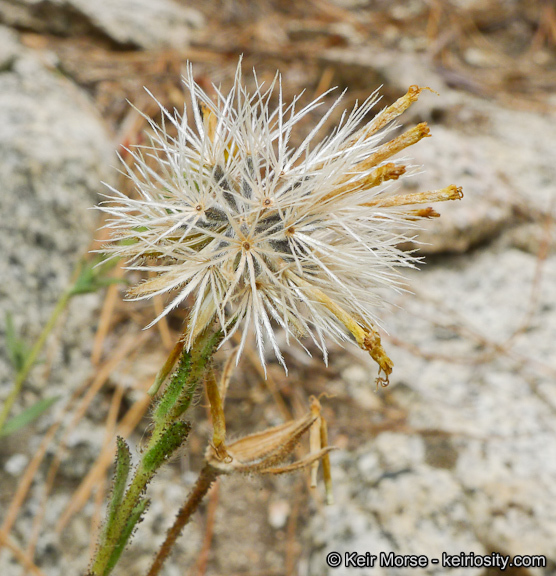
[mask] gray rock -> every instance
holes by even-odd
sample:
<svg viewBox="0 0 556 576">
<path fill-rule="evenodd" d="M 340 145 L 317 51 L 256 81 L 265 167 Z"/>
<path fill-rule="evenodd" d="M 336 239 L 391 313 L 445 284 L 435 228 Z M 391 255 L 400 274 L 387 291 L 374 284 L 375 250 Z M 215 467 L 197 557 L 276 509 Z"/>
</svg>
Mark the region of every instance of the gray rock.
<svg viewBox="0 0 556 576">
<path fill-rule="evenodd" d="M 109 166 L 114 163 L 113 145 L 101 120 L 88 100 L 74 85 L 43 67 L 30 53 L 15 42 L 13 35 L 0 28 L 0 47 L 7 37 L 10 43 L 10 66 L 0 72 L 0 179 L 0 211 L 2 215 L 0 271 L 0 405 L 11 390 L 15 370 L 8 362 L 5 343 L 5 318 L 7 313 L 12 314 L 16 330 L 30 344 L 34 343 L 62 293 L 68 286 L 73 269 L 90 244 L 98 219 L 90 207 L 97 203 L 102 180 L 111 180 L 113 171 Z M 92 294 L 74 299 L 65 318 L 47 343 L 48 371 L 40 361 L 31 373 L 12 411 L 12 416 L 41 398 L 59 395 L 62 399 L 35 423 L 2 440 L 1 455 L 4 461 L 2 485 L 6 503 L 17 487 L 25 462 L 37 450 L 45 430 L 58 416 L 60 407 L 92 371 L 88 357 L 94 331 L 101 294 Z M 40 537 L 36 552 L 47 575 L 60 573 L 60 546 L 70 556 L 80 559 L 87 555 L 88 529 L 77 531 L 80 520 L 73 524 L 72 540 L 61 543 L 53 529 Z M 84 473 L 99 450 L 103 436 L 102 429 L 83 426 L 83 431 L 87 430 L 87 452 L 77 448 L 61 465 L 66 478 Z M 40 511 L 41 493 L 41 472 L 19 516 L 17 528 L 30 535 L 34 516 Z M 50 497 L 45 522 L 52 526 L 67 503 L 67 491 Z M 18 571 L 11 556 L 4 553 L 0 559 L 0 574 L 10 574 Z M 70 439 L 70 444 L 78 443 L 79 437 Z M 21 453 L 10 458 L 10 454 L 20 449 Z M 82 561 L 76 569 L 80 572 L 84 568 Z"/>
<path fill-rule="evenodd" d="M 411 85 L 428 86 L 440 93 L 440 97 L 423 91 L 418 103 L 412 106 L 399 120 L 409 126 L 424 119 L 430 123 L 432 136 L 407 150 L 409 161 L 423 167 L 424 172 L 401 182 L 410 191 L 436 190 L 452 183 L 463 187 L 465 197 L 462 201 L 439 203 L 434 206 L 442 218 L 424 222 L 417 239 L 423 243 L 420 247 L 422 253 L 463 252 L 474 246 L 493 240 L 503 231 L 517 224 L 516 213 L 522 218 L 531 218 L 554 210 L 550 203 L 555 191 L 556 169 L 552 144 L 556 139 L 556 122 L 554 116 L 519 110 L 508 110 L 498 104 L 461 91 L 450 89 L 441 75 L 419 54 L 359 48 L 355 51 L 349 48 L 328 50 L 322 56 L 325 62 L 342 70 L 343 75 L 350 66 L 369 68 L 368 74 L 360 73 L 362 77 L 374 77 L 377 73 L 402 94 Z M 377 86 L 369 86 L 370 94 Z"/>
<path fill-rule="evenodd" d="M 51 33 L 65 36 L 91 33 L 95 32 L 93 25 L 80 13 L 67 2 L 63 0 L 0 0 L 0 21 L 10 26 L 32 30 L 39 33 Z"/>
<path fill-rule="evenodd" d="M 0 193 L 0 210 L 3 222 L 0 232 L 2 251 L 0 258 L 0 334 L 3 341 L 6 313 L 12 313 L 16 331 L 32 344 L 49 317 L 56 302 L 67 287 L 76 262 L 87 250 L 97 223 L 97 215 L 89 208 L 97 202 L 102 180 L 110 179 L 113 147 L 100 119 L 89 102 L 79 90 L 63 78 L 48 71 L 26 51 L 19 49 L 11 68 L 0 73 L 0 178 L 2 189 Z M 90 346 L 98 295 L 90 295 L 74 301 L 64 331 L 56 336 L 61 342 L 51 368 L 46 394 L 67 393 L 68 386 L 81 381 L 90 367 L 84 355 Z M 5 346 L 0 345 L 0 367 L 1 397 L 5 399 L 14 375 L 13 368 L 8 363 Z M 30 382 L 35 386 L 44 385 L 40 364 L 32 375 Z"/>
<path fill-rule="evenodd" d="M 441 558 L 442 552 L 521 555 L 527 554 L 546 555 L 549 562 L 556 563 L 556 419 L 555 364 L 552 344 L 556 339 L 556 256 L 544 260 L 534 313 L 530 316 L 530 298 L 538 262 L 536 256 L 513 249 L 496 252 L 491 249 L 456 258 L 412 275 L 411 282 L 416 294 L 403 296 L 398 303 L 402 308 L 383 320 L 394 338 L 405 345 L 399 348 L 385 340 L 385 345 L 395 364 L 391 387 L 378 396 L 387 396 L 387 404 L 407 411 L 407 432 L 385 432 L 353 453 L 333 453 L 336 504 L 312 519 L 313 550 L 309 556 L 310 575 L 352 573 L 344 569 L 326 569 L 325 558 L 329 551 L 394 552 L 398 554 L 425 554 L 431 558 Z M 361 574 L 401 574 L 405 571 L 382 569 L 360 569 Z M 444 574 L 440 564 L 414 573 Z M 466 568 L 453 573 L 470 576 L 478 569 Z M 531 569 L 531 574 L 549 574 L 543 570 Z M 376 368 L 368 364 L 369 375 L 375 374 Z M 361 366 L 368 362 L 361 354 Z"/>
<path fill-rule="evenodd" d="M 463 186 L 465 198 L 460 202 L 447 202 L 436 206 L 442 217 L 426 226 L 426 230 L 419 235 L 419 240 L 428 244 L 424 248 L 425 252 L 451 251 L 460 252 L 478 244 L 489 241 L 526 218 L 533 219 L 539 214 L 548 214 L 555 209 L 549 204 L 555 192 L 556 166 L 553 160 L 552 143 L 556 137 L 556 123 L 548 121 L 539 115 L 521 111 L 509 111 L 473 96 L 462 94 L 460 104 L 450 104 L 444 112 L 446 125 L 435 126 L 432 119 L 432 138 L 421 143 L 410 151 L 413 160 L 425 167 L 425 173 L 416 178 L 419 189 L 435 189 L 447 183 L 454 183 Z M 445 181 L 449 173 L 450 182 Z"/>
<path fill-rule="evenodd" d="M 19 48 L 16 34 L 11 30 L 3 26 L 0 26 L 0 71 L 7 69 L 12 65 L 16 58 Z"/>
<path fill-rule="evenodd" d="M 186 8 L 175 3 L 171 0 L 158 0 L 154 3 L 150 0 L 96 0 L 92 3 L 88 0 L 71 0 L 71 5 L 90 19 L 92 23 L 104 32 L 113 40 L 120 44 L 129 44 L 143 48 L 150 49 L 164 47 L 181 48 L 189 46 L 192 30 L 201 28 L 204 22 L 201 13 L 191 8 Z"/>
<path fill-rule="evenodd" d="M 440 125 L 432 128 L 433 137 L 421 142 L 408 152 L 412 161 L 424 167 L 424 172 L 403 182 L 407 191 L 416 192 L 438 189 L 450 184 L 455 184 L 463 187 L 464 195 L 463 200 L 431 204 L 442 217 L 431 221 L 423 222 L 417 238 L 420 243 L 419 248 L 422 253 L 457 252 L 464 252 L 471 247 L 494 238 L 513 220 L 512 202 L 509 198 L 510 193 L 506 185 L 502 183 L 488 156 L 487 146 L 483 140 L 470 136 L 463 137 L 454 130 Z"/>
<path fill-rule="evenodd" d="M 446 470 L 430 470 L 417 464 L 388 473 L 383 469 L 380 479 L 371 483 L 365 476 L 354 477 L 350 467 L 355 463 L 351 460 L 344 463 L 342 469 L 350 478 L 349 483 L 352 489 L 347 502 L 342 489 L 345 476 L 341 474 L 334 491 L 342 497 L 334 507 L 328 507 L 322 517 L 313 517 L 313 531 L 319 534 L 316 551 L 311 555 L 309 575 L 337 574 L 342 575 L 354 573 L 354 569 L 344 566 L 331 570 L 326 564 L 325 560 L 328 553 L 334 551 L 343 555 L 354 552 L 362 554 L 368 552 L 377 556 L 382 553 L 426 555 L 430 558 L 441 558 L 442 552 L 457 554 L 461 551 L 483 553 L 485 549 L 472 533 L 469 514 L 466 509 L 465 498 L 456 479 Z M 399 446 L 405 444 L 405 450 L 412 451 L 416 439 L 389 434 L 380 447 L 370 443 L 361 449 L 361 453 L 378 453 L 379 457 L 389 456 L 389 441 Z M 378 558 L 374 567 L 360 568 L 357 572 L 367 576 L 408 573 L 401 569 L 394 569 L 382 566 Z M 445 574 L 441 568 L 430 565 L 426 570 L 419 569 L 411 571 L 419 574 Z M 454 574 L 467 574 L 462 570 L 454 570 Z"/>
<path fill-rule="evenodd" d="M 118 44 L 148 49 L 165 47 L 182 48 L 189 45 L 192 31 L 203 26 L 203 15 L 195 9 L 182 7 L 171 0 L 159 0 L 155 2 L 148 0 L 96 0 L 92 2 L 86 0 L 0 0 L 0 20 L 12 26 L 29 28 L 39 32 L 46 32 L 65 35 L 74 35 L 86 33 L 100 33 Z"/>
</svg>

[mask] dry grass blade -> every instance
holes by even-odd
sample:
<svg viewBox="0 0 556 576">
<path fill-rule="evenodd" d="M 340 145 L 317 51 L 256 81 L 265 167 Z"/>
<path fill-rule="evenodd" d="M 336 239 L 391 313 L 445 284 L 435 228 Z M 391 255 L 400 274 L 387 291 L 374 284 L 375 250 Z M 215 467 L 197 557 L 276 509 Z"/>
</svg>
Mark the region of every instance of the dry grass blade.
<svg viewBox="0 0 556 576">
<path fill-rule="evenodd" d="M 18 515 L 22 505 L 26 497 L 40 465 L 53 438 L 61 425 L 61 421 L 54 423 L 43 438 L 40 445 L 26 469 L 19 482 L 18 489 L 13 498 L 0 531 L 0 548 L 5 543 Z"/>
<path fill-rule="evenodd" d="M 123 337 L 113 356 L 99 369 L 85 396 L 82 400 L 79 408 L 74 415 L 68 429 L 71 430 L 83 417 L 93 399 L 104 385 L 117 366 L 134 351 L 139 350 L 146 341 L 150 338 L 150 334 L 145 333 L 133 334 Z"/>
<path fill-rule="evenodd" d="M 194 568 L 189 572 L 190 576 L 205 576 L 214 532 L 214 525 L 219 499 L 219 489 L 220 483 L 218 478 L 209 493 L 209 499 L 208 503 L 205 533 L 201 550 Z"/>
<path fill-rule="evenodd" d="M 261 381 L 269 391 L 273 399 L 285 420 L 292 420 L 292 415 L 280 392 L 275 380 L 270 373 L 265 374 L 264 370 L 259 361 L 257 354 L 250 348 L 246 348 L 244 352 L 246 357 L 259 376 Z"/>
<path fill-rule="evenodd" d="M 102 521 L 104 506 L 107 490 L 107 483 L 106 478 L 102 478 L 97 487 L 94 502 L 94 511 L 91 520 L 91 535 L 89 545 L 88 557 L 92 558 L 96 549 Z"/>
<path fill-rule="evenodd" d="M 299 551 L 299 545 L 296 536 L 299 515 L 303 491 L 303 483 L 299 482 L 296 482 L 292 509 L 287 526 L 287 544 L 286 549 L 285 572 L 286 576 L 293 576 L 295 573 L 296 562 Z"/>
<path fill-rule="evenodd" d="M 228 358 L 223 368 L 219 384 L 219 389 L 223 404 L 225 404 L 226 397 L 229 385 L 232 375 L 235 364 L 237 360 L 237 355 L 239 351 L 239 346 L 236 346 L 230 353 Z"/>
<path fill-rule="evenodd" d="M 174 346 L 174 339 L 171 334 L 168 324 L 168 319 L 164 315 L 156 325 L 161 337 L 164 346 L 169 352 Z M 158 295 L 155 295 L 152 300 L 156 318 L 161 315 L 164 309 L 164 305 L 162 297 Z M 156 276 L 151 270 L 148 277 L 152 278 Z"/>
<path fill-rule="evenodd" d="M 55 527 L 55 529 L 58 533 L 63 530 L 74 515 L 81 510 L 88 500 L 98 481 L 103 478 L 106 471 L 113 461 L 115 453 L 115 444 L 111 442 L 101 453 L 93 466 L 78 488 L 75 492 Z M 144 397 L 134 403 L 123 418 L 118 428 L 117 434 L 126 439 L 133 432 L 145 414 L 151 402 L 151 397 L 145 393 Z"/>
<path fill-rule="evenodd" d="M 34 563 L 29 560 L 26 554 L 13 540 L 10 536 L 0 531 L 0 544 L 1 544 L 11 551 L 14 556 L 28 572 L 28 574 L 35 576 L 46 576 L 44 572 L 37 567 Z"/>
<path fill-rule="evenodd" d="M 85 389 L 89 387 L 87 382 L 83 387 L 76 391 L 66 406 L 63 413 L 49 429 L 43 438 L 40 445 L 20 480 L 18 488 L 12 500 L 0 531 L 0 536 L 6 537 L 12 529 L 20 509 L 28 493 L 37 472 L 45 456 L 47 449 L 61 426 L 63 421 L 63 414 L 68 412 L 73 403 Z M 90 395 L 91 389 L 95 388 L 99 389 L 105 381 L 114 367 L 111 362 L 106 366 L 104 371 L 100 371 L 81 403 L 81 406 L 77 408 L 71 423 L 69 427 L 75 426 L 83 415 L 92 399 L 96 393 Z M 6 538 L 0 538 L 0 549 L 5 539 Z M 123 356 L 118 361 L 122 360 Z"/>
<path fill-rule="evenodd" d="M 168 324 L 168 320 L 166 316 L 163 316 L 157 324 L 157 327 L 160 334 L 163 345 L 167 350 L 171 350 L 174 345 L 174 339 L 169 328 Z M 153 296 L 153 306 L 155 311 L 156 317 L 162 314 L 164 308 L 163 299 L 159 296 Z"/>
<path fill-rule="evenodd" d="M 91 363 L 97 366 L 101 359 L 105 339 L 110 330 L 111 322 L 115 307 L 119 299 L 119 285 L 113 284 L 107 288 L 105 297 L 99 319 L 98 327 L 95 336 L 91 356 Z M 114 278 L 119 278 L 123 277 L 123 271 L 122 264 L 119 262 L 114 272 Z"/>
<path fill-rule="evenodd" d="M 50 467 L 48 473 L 45 484 L 44 491 L 39 510 L 34 519 L 30 537 L 26 551 L 27 556 L 30 561 L 34 561 L 34 556 L 36 547 L 45 513 L 49 495 L 53 487 L 57 472 L 59 468 L 60 458 L 56 458 Z M 105 435 L 104 448 L 108 445 L 112 439 L 114 430 L 124 391 L 123 387 L 117 387 L 113 395 L 105 426 Z M 97 493 L 103 491 L 101 483 L 97 488 Z M 96 542 L 96 539 L 91 540 Z"/>
<path fill-rule="evenodd" d="M 32 558 L 38 537 L 40 533 L 40 525 L 48 495 L 53 485 L 55 477 L 61 461 L 60 451 L 64 449 L 66 439 L 78 422 L 82 419 L 92 400 L 102 387 L 113 370 L 127 355 L 133 348 L 138 338 L 124 339 L 123 345 L 117 353 L 115 357 L 100 370 L 85 394 L 75 412 L 59 444 L 57 453 L 48 471 L 41 510 L 35 520 L 27 550 L 27 554 Z M 0 535 L 6 535 L 10 532 L 48 448 L 63 422 L 64 417 L 60 416 L 47 432 L 21 480 L 17 491 L 12 500 L 2 527 L 0 531 Z M 66 407 L 65 411 L 69 411 L 69 407 L 82 391 L 82 389 L 76 392 Z M 140 336 L 141 341 L 146 339 L 148 335 L 144 334 Z"/>
<path fill-rule="evenodd" d="M 103 446 L 103 450 L 109 447 L 112 442 L 115 435 L 118 414 L 121 406 L 125 390 L 122 386 L 118 386 L 113 394 L 105 425 L 105 434 Z M 104 499 L 106 491 L 106 478 L 103 477 L 97 487 L 95 498 L 95 509 L 91 523 L 91 529 L 90 552 L 89 557 L 93 557 L 92 556 L 97 539 L 102 516 Z"/>
<path fill-rule="evenodd" d="M 332 83 L 334 76 L 335 72 L 333 66 L 327 66 L 323 71 L 318 84 L 315 90 L 313 95 L 313 99 L 316 99 L 322 95 L 326 92 L 332 87 Z"/>
</svg>

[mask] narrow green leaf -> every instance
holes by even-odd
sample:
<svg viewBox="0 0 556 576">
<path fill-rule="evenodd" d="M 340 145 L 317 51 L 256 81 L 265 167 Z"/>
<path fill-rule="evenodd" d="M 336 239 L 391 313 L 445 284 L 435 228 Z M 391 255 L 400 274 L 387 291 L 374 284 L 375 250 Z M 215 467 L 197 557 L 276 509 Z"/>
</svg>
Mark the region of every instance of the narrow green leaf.
<svg viewBox="0 0 556 576">
<path fill-rule="evenodd" d="M 34 421 L 54 404 L 60 397 L 56 396 L 40 400 L 23 411 L 23 412 L 6 422 L 0 431 L 0 437 L 5 437 L 19 430 Z"/>
<path fill-rule="evenodd" d="M 184 338 L 180 338 L 172 350 L 164 364 L 157 374 L 153 385 L 149 388 L 148 393 L 151 396 L 155 396 L 173 368 L 181 354 L 183 360 L 183 351 L 185 344 Z"/>
<path fill-rule="evenodd" d="M 137 243 L 139 240 L 139 236 L 143 232 L 145 232 L 149 231 L 149 228 L 145 226 L 138 226 L 131 229 L 139 234 L 135 237 L 131 236 L 120 240 L 118 245 L 127 246 L 132 245 Z"/>
<path fill-rule="evenodd" d="M 198 386 L 202 383 L 208 366 L 214 352 L 222 340 L 223 336 L 223 331 L 212 332 L 209 326 L 198 338 L 192 350 L 191 368 L 189 372 L 187 384 L 178 400 L 173 407 L 169 415 L 172 420 L 179 418 L 185 413 L 191 404 Z"/>
<path fill-rule="evenodd" d="M 108 511 L 108 515 L 105 530 L 105 534 L 114 520 L 122 501 L 126 486 L 131 466 L 131 454 L 128 446 L 124 439 L 118 436 L 117 441 L 117 447 L 116 462 L 113 482 L 113 486 Z"/>
<path fill-rule="evenodd" d="M 109 533 L 114 532 L 118 514 L 121 512 L 121 507 L 131 466 L 131 454 L 127 443 L 122 437 L 117 436 L 117 445 L 115 467 L 112 491 L 110 497 L 107 514 L 107 518 L 100 536 L 97 551 L 107 551 L 110 555 L 110 550 L 114 551 L 114 545 L 107 542 Z M 90 575 L 97 574 L 91 570 Z"/>
<path fill-rule="evenodd" d="M 184 349 L 177 368 L 158 403 L 154 413 L 155 422 L 160 423 L 166 419 L 175 420 L 183 415 L 190 406 L 198 387 L 203 380 L 206 369 L 213 354 L 223 337 L 222 331 L 213 332 L 210 326 L 204 332 L 199 335 L 190 351 Z"/>
<path fill-rule="evenodd" d="M 22 338 L 18 337 L 14 327 L 12 314 L 8 311 L 6 314 L 6 344 L 9 360 L 17 372 L 21 371 L 29 355 L 31 349 Z"/>
<path fill-rule="evenodd" d="M 143 515 L 150 503 L 150 499 L 142 498 L 134 508 L 120 536 L 120 538 L 113 551 L 107 564 L 102 576 L 108 576 L 115 566 L 128 543 L 137 524 L 141 519 Z"/>
<path fill-rule="evenodd" d="M 168 427 L 162 434 L 154 446 L 145 453 L 142 464 L 143 468 L 147 474 L 152 474 L 171 456 L 174 451 L 182 445 L 187 438 L 191 428 L 191 424 L 181 421 L 171 423 Z"/>
<path fill-rule="evenodd" d="M 155 421 L 162 421 L 167 414 L 174 406 L 182 394 L 191 370 L 191 362 L 192 356 L 190 352 L 184 349 L 176 369 L 163 395 L 157 405 L 154 414 Z M 197 386 L 197 382 L 194 382 L 194 390 Z"/>
<path fill-rule="evenodd" d="M 107 276 L 117 263 L 118 259 L 114 258 L 106 259 L 104 256 L 100 255 L 90 261 L 83 262 L 81 270 L 78 277 L 70 291 L 70 296 L 95 292 L 101 288 L 105 287 L 112 284 L 125 283 L 125 280 L 118 278 L 112 278 Z"/>
</svg>

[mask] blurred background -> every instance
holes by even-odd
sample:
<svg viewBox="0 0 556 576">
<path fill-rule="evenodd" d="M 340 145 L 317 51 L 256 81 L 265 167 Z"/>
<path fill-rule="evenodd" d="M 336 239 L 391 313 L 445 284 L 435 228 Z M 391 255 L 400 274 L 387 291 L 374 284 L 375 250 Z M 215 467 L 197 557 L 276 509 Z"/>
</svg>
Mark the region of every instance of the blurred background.
<svg viewBox="0 0 556 576">
<path fill-rule="evenodd" d="M 266 380 L 254 353 L 246 353 L 232 378 L 226 416 L 232 438 L 303 415 L 312 396 L 320 394 L 332 444 L 340 449 L 332 454 L 335 505 L 325 507 L 322 485 L 311 491 L 305 473 L 280 478 L 222 478 L 186 531 L 164 571 L 164 575 L 313 576 L 348 573 L 325 565 L 328 551 L 393 552 L 441 558 L 441 552 L 547 556 L 546 568 L 510 568 L 503 573 L 512 576 L 556 574 L 556 261 L 554 246 L 556 179 L 556 7 L 553 0 L 281 0 L 159 0 L 0 0 L 0 244 L 0 399 L 7 399 L 25 357 L 74 277 L 78 263 L 107 239 L 98 213 L 88 208 L 100 202 L 104 181 L 132 194 L 130 184 L 118 172 L 117 152 L 129 163 L 126 147 L 144 143 L 149 116 L 159 122 L 159 108 L 145 87 L 167 108 L 181 111 L 186 97 L 180 78 L 190 61 L 198 83 L 210 92 L 212 84 L 229 89 L 241 54 L 245 83 L 270 82 L 279 70 L 286 101 L 303 91 L 301 105 L 335 87 L 321 108 L 307 115 L 292 138 L 297 143 L 344 90 L 343 103 L 324 126 L 323 135 L 338 121 L 342 111 L 379 89 L 382 98 L 374 112 L 403 95 L 411 84 L 431 87 L 399 120 L 405 127 L 427 120 L 433 135 L 408 152 L 424 172 L 398 184 L 409 191 L 435 190 L 451 184 L 463 186 L 465 197 L 459 202 L 435 207 L 443 217 L 425 222 L 416 241 L 424 258 L 422 270 L 408 275 L 410 290 L 385 303 L 383 342 L 395 365 L 389 388 L 375 390 L 376 365 L 355 347 L 331 347 L 329 366 L 294 349 L 287 352 L 288 378 L 270 356 Z M 124 303 L 125 284 L 101 285 L 72 299 L 59 318 L 13 406 L 13 416 L 38 405 L 44 408 L 0 441 L 0 574 L 45 576 L 85 572 L 110 484 L 115 435 L 126 437 L 138 455 L 149 423 L 146 391 L 180 333 L 187 311 L 179 310 L 150 330 L 143 331 L 163 302 Z M 203 397 L 195 408 L 195 432 L 186 451 L 149 488 L 153 504 L 118 572 L 142 575 L 197 475 L 211 430 Z M 454 575 L 493 576 L 497 569 L 453 569 Z M 394 569 L 359 569 L 358 574 L 399 574 Z M 121 281 L 124 271 L 116 265 L 109 277 Z M 413 573 L 444 573 L 433 566 Z"/>
</svg>

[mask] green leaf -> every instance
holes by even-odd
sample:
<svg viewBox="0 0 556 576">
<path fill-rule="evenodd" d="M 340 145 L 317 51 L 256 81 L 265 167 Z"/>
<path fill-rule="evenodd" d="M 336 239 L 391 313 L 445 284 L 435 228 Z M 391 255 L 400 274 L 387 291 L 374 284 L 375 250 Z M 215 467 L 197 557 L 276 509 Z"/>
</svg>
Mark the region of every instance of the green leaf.
<svg viewBox="0 0 556 576">
<path fill-rule="evenodd" d="M 55 396 L 38 401 L 18 415 L 6 422 L 0 431 L 0 437 L 4 437 L 14 433 L 34 421 L 53 405 L 53 404 L 59 400 L 60 396 Z"/>
<path fill-rule="evenodd" d="M 154 412 L 154 419 L 157 424 L 168 418 L 175 420 L 185 413 L 192 401 L 198 386 L 202 383 L 207 366 L 214 351 L 222 340 L 223 336 L 222 330 L 214 333 L 209 326 L 204 332 L 199 335 L 190 351 L 184 350 L 176 369 Z"/>
<path fill-rule="evenodd" d="M 139 240 L 139 236 L 136 237 L 130 236 L 119 241 L 119 245 L 126 246 L 136 244 Z M 130 230 L 139 234 L 149 231 L 149 228 L 145 226 L 136 226 Z"/>
<path fill-rule="evenodd" d="M 109 501 L 107 516 L 99 541 L 98 550 L 103 551 L 110 555 L 108 561 L 114 553 L 114 547 L 120 542 L 112 543 L 108 542 L 109 534 L 118 532 L 115 525 L 118 520 L 117 516 L 120 513 L 131 465 L 131 453 L 128 445 L 122 437 L 118 436 L 115 467 L 113 482 L 113 486 Z M 111 570 L 117 561 L 120 551 L 110 569 Z M 89 575 L 97 574 L 97 572 L 91 571 Z M 107 574 L 108 567 L 102 574 Z M 120 541 L 122 537 L 120 533 Z"/>
<path fill-rule="evenodd" d="M 125 283 L 125 280 L 118 278 L 112 278 L 107 276 L 116 265 L 119 259 L 114 258 L 106 259 L 104 255 L 99 255 L 92 260 L 83 263 L 79 276 L 70 290 L 70 296 L 95 292 L 100 289 L 112 284 Z"/>
<path fill-rule="evenodd" d="M 107 524 L 107 529 L 114 520 L 122 501 L 126 486 L 131 466 L 131 454 L 128 446 L 124 439 L 118 436 L 117 441 L 117 446 L 116 463 L 113 482 L 113 488 L 109 505 Z"/>
<path fill-rule="evenodd" d="M 103 573 L 103 576 L 108 576 L 115 566 L 128 543 L 133 532 L 138 522 L 139 522 L 150 503 L 150 499 L 142 498 L 134 508 L 114 549 Z"/>
<path fill-rule="evenodd" d="M 192 356 L 189 350 L 184 349 L 175 371 L 162 397 L 158 403 L 154 415 L 155 421 L 162 421 L 169 412 L 184 393 L 188 378 L 191 371 L 191 364 Z M 199 382 L 195 380 L 188 388 L 190 391 L 189 397 L 192 398 Z"/>
<path fill-rule="evenodd" d="M 17 372 L 21 371 L 29 355 L 31 349 L 24 340 L 17 335 L 14 327 L 12 314 L 9 312 L 6 313 L 6 341 L 8 356 L 11 363 Z"/>
<path fill-rule="evenodd" d="M 146 473 L 152 475 L 172 454 L 176 450 L 185 442 L 190 432 L 191 426 L 188 422 L 179 421 L 171 423 L 160 437 L 156 444 L 145 453 L 142 464 Z"/>
</svg>

